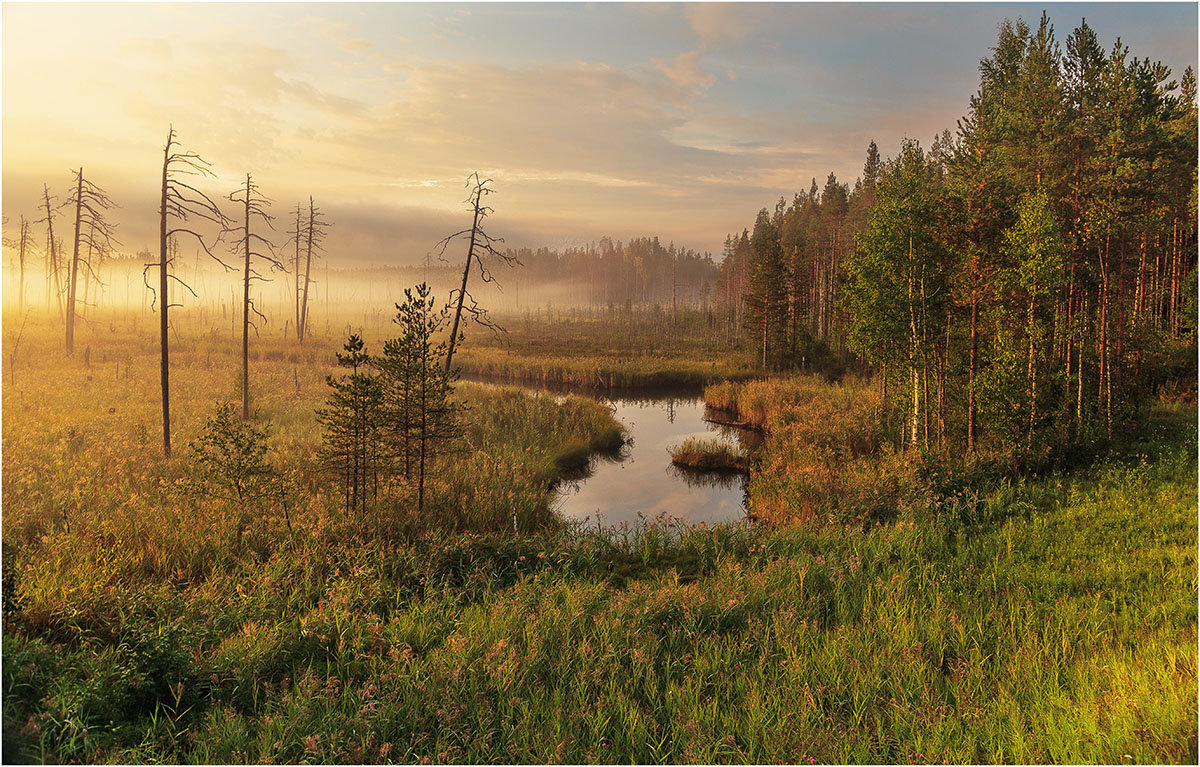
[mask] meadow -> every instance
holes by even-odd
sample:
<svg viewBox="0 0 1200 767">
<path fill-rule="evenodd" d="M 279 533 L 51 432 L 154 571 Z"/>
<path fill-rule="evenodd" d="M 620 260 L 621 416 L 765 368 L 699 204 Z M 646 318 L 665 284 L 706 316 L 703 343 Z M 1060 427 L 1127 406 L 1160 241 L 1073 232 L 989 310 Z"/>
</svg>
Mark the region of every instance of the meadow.
<svg viewBox="0 0 1200 767">
<path fill-rule="evenodd" d="M 457 395 L 470 406 L 464 449 L 435 472 L 431 504 L 419 518 L 408 487 L 395 486 L 371 515 L 348 517 L 313 461 L 319 434 L 315 417 L 340 337 L 320 334 L 302 347 L 280 336 L 251 342 L 252 407 L 270 431 L 270 458 L 291 500 L 255 508 L 244 537 L 235 533 L 248 510 L 195 492 L 187 448 L 216 402 L 238 399 L 238 345 L 229 334 L 180 317 L 173 361 L 177 457 L 159 455 L 156 325 L 148 315 L 117 315 L 86 327 L 75 358 L 61 355 L 53 322 L 22 324 L 6 317 L 3 401 L 4 750 L 8 759 L 65 762 L 918 762 L 1194 762 L 1197 757 L 1196 406 L 1160 403 L 1101 459 L 1023 477 L 992 471 L 933 478 L 936 468 L 891 451 L 870 383 L 799 376 L 710 387 L 707 398 L 770 436 L 751 460 L 751 512 L 769 524 L 682 529 L 667 522 L 605 532 L 563 524 L 549 509 L 554 477 L 621 438 L 606 408 L 590 399 L 460 383 Z M 556 348 L 535 329 L 512 343 L 552 357 Z"/>
<path fill-rule="evenodd" d="M 489 380 L 601 392 L 649 392 L 678 389 L 696 389 L 718 381 L 747 379 L 756 374 L 753 363 L 721 324 L 715 309 L 681 308 L 673 317 L 669 306 L 554 307 L 550 305 L 522 312 L 510 311 L 497 317 L 504 331 L 497 333 L 477 332 L 457 360 L 465 374 Z"/>
</svg>

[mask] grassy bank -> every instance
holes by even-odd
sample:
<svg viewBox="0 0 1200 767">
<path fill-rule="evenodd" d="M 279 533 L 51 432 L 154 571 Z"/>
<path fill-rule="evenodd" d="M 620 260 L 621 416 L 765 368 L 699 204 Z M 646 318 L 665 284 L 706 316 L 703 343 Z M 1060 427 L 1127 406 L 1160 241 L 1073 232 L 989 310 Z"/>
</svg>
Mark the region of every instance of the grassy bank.
<svg viewBox="0 0 1200 767">
<path fill-rule="evenodd" d="M 295 489 L 289 518 L 266 508 L 239 547 L 234 534 L 236 508 L 185 492 L 189 469 L 183 449 L 217 398 L 233 399 L 238 375 L 231 339 L 181 334 L 175 366 L 177 459 L 158 459 L 156 350 L 151 332 L 90 327 L 91 365 L 59 355 L 48 336 L 26 335 L 14 382 L 4 384 L 3 733 L 6 759 L 69 762 L 1138 762 L 1196 761 L 1196 418 L 1194 406 L 1159 406 L 1147 430 L 1084 471 L 964 484 L 960 476 L 932 482 L 888 446 L 873 421 L 869 388 L 851 382 L 831 388 L 814 379 L 749 383 L 734 392 L 740 419 L 760 422 L 772 437 L 750 489 L 753 511 L 777 509 L 776 522 L 803 519 L 805 500 L 841 493 L 804 525 L 627 530 L 608 536 L 554 524 L 547 505 L 550 483 L 592 449 L 611 447 L 618 437 L 608 410 L 585 398 L 532 397 L 504 387 L 459 387 L 471 407 L 465 450 L 435 474 L 430 516 L 416 520 L 402 489 L 369 518 L 347 518 L 312 466 L 318 404 L 333 349 L 260 344 L 252 371 L 255 405 L 272 425 L 271 459 Z M 938 489 L 934 501 L 912 494 L 878 467 Z M 860 525 L 864 508 L 878 509 L 878 524 Z"/>
<path fill-rule="evenodd" d="M 172 573 L 115 572 L 106 549 L 93 549 L 91 567 L 106 574 L 103 584 L 48 588 L 53 568 L 67 566 L 52 537 L 6 556 L 6 583 L 17 606 L 6 618 L 4 686 L 6 752 L 34 759 L 105 761 L 347 761 L 1008 762 L 1194 761 L 1196 757 L 1196 467 L 1193 411 L 1168 414 L 1152 460 L 1129 456 L 1081 476 L 999 486 L 972 505 L 972 521 L 915 520 L 874 528 L 705 529 L 681 534 L 655 528 L 609 540 L 579 534 L 517 541 L 470 537 L 386 547 L 333 535 L 259 558 L 226 561 L 202 577 L 180 582 Z"/>
</svg>

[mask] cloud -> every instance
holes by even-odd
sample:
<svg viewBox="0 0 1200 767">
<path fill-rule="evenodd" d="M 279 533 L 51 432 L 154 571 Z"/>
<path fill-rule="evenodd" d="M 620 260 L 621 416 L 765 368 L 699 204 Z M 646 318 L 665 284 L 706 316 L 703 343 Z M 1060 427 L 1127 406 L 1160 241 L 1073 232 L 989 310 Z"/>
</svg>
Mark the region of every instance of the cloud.
<svg viewBox="0 0 1200 767">
<path fill-rule="evenodd" d="M 699 91 L 708 90 L 716 81 L 717 77 L 703 70 L 698 63 L 699 52 L 691 52 L 678 55 L 670 64 L 658 58 L 651 59 L 655 66 L 673 82 L 683 88 Z"/>
<path fill-rule="evenodd" d="M 752 7 L 746 4 L 735 3 L 698 2 L 686 4 L 684 13 L 701 45 L 707 47 L 720 42 L 736 42 L 745 38 L 755 26 Z"/>
<path fill-rule="evenodd" d="M 361 53 L 371 51 L 374 47 L 368 40 L 361 38 L 349 38 L 340 41 L 338 45 L 341 50 L 352 53 Z"/>
<path fill-rule="evenodd" d="M 928 142 L 934 132 L 953 125 L 978 81 L 976 67 L 1005 11 L 986 5 L 854 7 L 830 4 L 711 4 L 620 6 L 471 6 L 471 14 L 404 4 L 336 5 L 303 7 L 276 4 L 103 6 L 16 3 L 5 7 L 3 137 L 5 212 L 25 213 L 43 181 L 62 187 L 65 166 L 82 165 L 121 202 L 122 229 L 132 243 L 154 235 L 154 183 L 167 124 L 176 126 L 184 146 L 212 160 L 221 177 L 205 188 L 222 195 L 249 169 L 282 208 L 312 192 L 338 222 L 330 241 L 330 258 L 361 261 L 418 260 L 445 231 L 461 228 L 464 177 L 476 169 L 496 179 L 496 230 L 515 244 L 558 244 L 653 233 L 694 248 L 718 247 L 726 231 L 739 231 L 760 206 L 835 171 L 846 182 L 857 176 L 868 139 L 889 154 L 902 134 Z M 1181 23 L 1170 6 L 1143 6 L 1127 38 L 1136 55 L 1195 54 L 1195 10 Z M 1107 40 L 1115 36 L 1120 8 L 1087 16 Z"/>
</svg>

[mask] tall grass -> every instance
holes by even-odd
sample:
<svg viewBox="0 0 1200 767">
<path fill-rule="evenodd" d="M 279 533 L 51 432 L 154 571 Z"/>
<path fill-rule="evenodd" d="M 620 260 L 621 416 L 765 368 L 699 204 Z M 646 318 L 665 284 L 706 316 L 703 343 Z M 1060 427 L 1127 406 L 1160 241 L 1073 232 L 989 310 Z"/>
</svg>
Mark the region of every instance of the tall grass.
<svg viewBox="0 0 1200 767">
<path fill-rule="evenodd" d="M 718 380 L 749 377 L 754 366 L 734 344 L 713 334 L 697 311 L 682 312 L 678 324 L 673 324 L 668 312 L 639 309 L 613 309 L 583 308 L 550 309 L 500 318 L 508 332 L 502 335 L 476 334 L 458 359 L 466 375 L 500 382 L 521 383 L 609 392 L 650 391 L 685 387 L 697 389 Z"/>
<path fill-rule="evenodd" d="M 295 488 L 291 525 L 270 507 L 237 549 L 228 506 L 184 492 L 187 461 L 157 459 L 155 345 L 102 326 L 91 330 L 92 370 L 56 354 L 47 330 L 4 388 L 4 567 L 3 745 L 7 759 L 64 762 L 1048 762 L 1193 762 L 1197 759 L 1196 436 L 1194 407 L 1159 408 L 1153 427 L 1091 470 L 969 485 L 883 525 L 825 524 L 684 529 L 659 523 L 610 531 L 539 523 L 547 486 L 578 445 L 611 446 L 617 438 L 605 409 L 581 398 L 533 397 L 496 387 L 459 387 L 472 409 L 463 452 L 437 482 L 437 519 L 412 521 L 400 495 L 384 515 L 347 519 L 309 466 L 316 433 L 310 407 L 323 397 L 324 352 L 274 347 L 282 357 L 251 368 L 254 403 L 274 425 L 273 459 Z M 826 393 L 802 380 L 747 385 L 760 401 L 774 449 L 790 452 L 803 472 L 847 464 L 856 486 L 880 483 L 888 445 L 870 426 L 871 396 L 849 384 Z M 183 333 L 175 370 L 179 446 L 197 432 L 213 398 L 236 394 L 235 357 Z M 779 456 L 752 483 L 752 498 L 794 515 L 798 483 Z M 521 535 L 507 533 L 516 508 Z"/>
<path fill-rule="evenodd" d="M 874 528 L 725 528 L 684 531 L 653 527 L 602 537 L 584 530 L 522 540 L 465 538 L 382 549 L 331 540 L 230 567 L 186 587 L 124 577 L 110 582 L 110 599 L 127 606 L 103 625 L 34 632 L 21 614 L 9 620 L 5 646 L 5 735 L 13 751 L 34 759 L 104 761 L 767 762 L 1182 762 L 1196 759 L 1195 443 L 1173 446 L 1157 463 L 1117 462 L 1085 477 L 1001 488 L 984 497 L 978 521 L 969 530 L 905 523 Z M 42 577 L 36 567 L 20 577 L 20 594 Z"/>
<path fill-rule="evenodd" d="M 669 449 L 672 462 L 678 466 L 706 470 L 745 470 L 749 468 L 749 456 L 743 447 L 718 439 L 703 439 L 692 437 Z"/>
<path fill-rule="evenodd" d="M 705 404 L 739 421 L 771 435 L 751 475 L 750 509 L 755 518 L 775 524 L 832 519 L 840 523 L 872 523 L 894 518 L 903 506 L 929 502 L 917 477 L 917 466 L 892 448 L 881 428 L 879 418 L 880 402 L 878 389 L 854 377 L 832 386 L 816 375 L 799 376 L 713 385 L 705 389 Z"/>
</svg>

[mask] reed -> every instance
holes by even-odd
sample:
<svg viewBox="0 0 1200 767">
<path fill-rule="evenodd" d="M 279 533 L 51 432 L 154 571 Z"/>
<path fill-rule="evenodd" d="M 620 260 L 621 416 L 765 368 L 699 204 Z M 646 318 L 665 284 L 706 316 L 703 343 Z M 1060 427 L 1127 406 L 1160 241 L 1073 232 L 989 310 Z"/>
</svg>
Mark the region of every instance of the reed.
<svg viewBox="0 0 1200 767">
<path fill-rule="evenodd" d="M 742 447 L 717 439 L 702 439 L 692 437 L 679 444 L 668 449 L 672 462 L 677 465 L 700 470 L 723 470 L 744 471 L 749 469 L 750 462 L 749 455 Z"/>
<path fill-rule="evenodd" d="M 767 525 L 685 529 L 661 520 L 607 531 L 554 523 L 547 489 L 567 452 L 613 445 L 620 437 L 606 409 L 589 400 L 462 384 L 457 393 L 472 406 L 464 451 L 444 468 L 428 519 L 413 519 L 400 487 L 387 507 L 366 518 L 347 518 L 311 465 L 317 430 L 310 409 L 323 398 L 328 350 L 262 344 L 280 355 L 252 367 L 253 405 L 272 426 L 271 459 L 294 490 L 289 522 L 276 507 L 264 508 L 239 548 L 234 533 L 236 508 L 188 493 L 185 450 L 170 462 L 157 458 L 155 345 L 137 326 L 82 326 L 78 344 L 92 344 L 91 368 L 56 351 L 54 328 L 27 329 L 15 380 L 3 388 L 3 747 L 9 760 L 53 762 L 489 762 L 857 763 L 870 762 L 1196 762 L 1196 435 L 1194 406 L 1158 406 L 1148 429 L 1095 465 L 1023 480 L 939 478 L 936 502 L 918 504 L 903 491 L 904 461 L 868 423 L 869 393 L 843 386 L 822 399 L 808 380 L 744 384 L 763 406 L 772 441 L 751 486 L 752 503 L 775 502 L 790 519 L 797 487 L 769 451 L 789 451 L 817 489 L 834 456 L 851 465 L 831 487 L 895 486 L 892 523 Z M 182 331 L 175 372 L 179 445 L 196 435 L 214 399 L 236 397 L 237 376 L 224 344 Z"/>
</svg>

